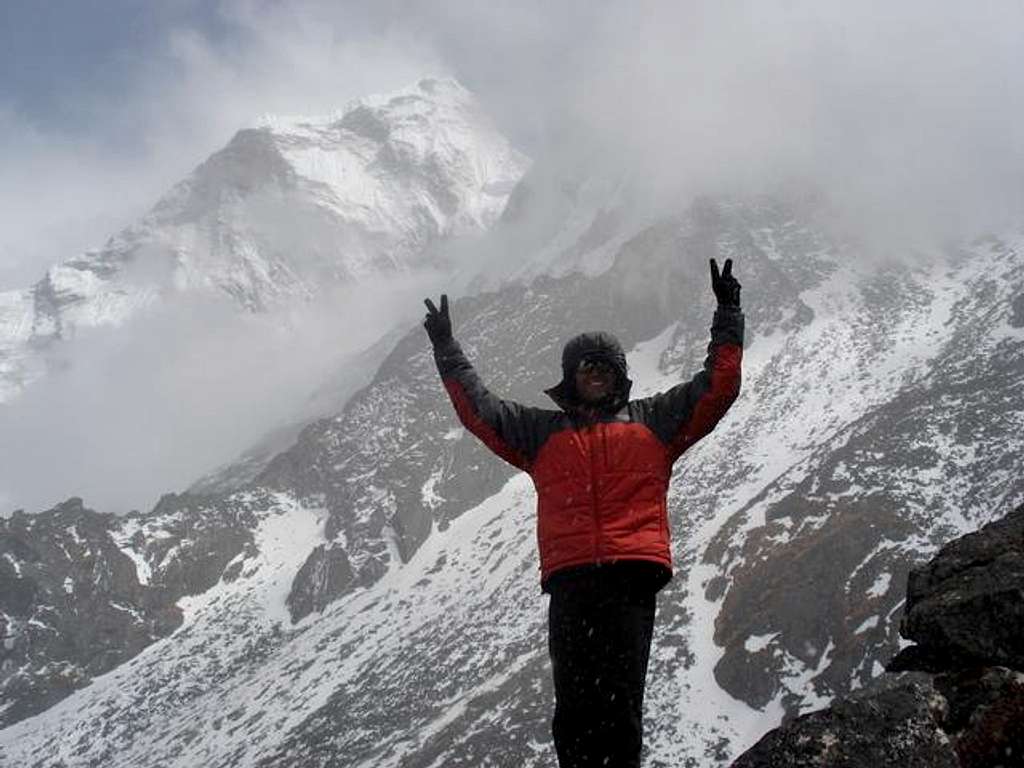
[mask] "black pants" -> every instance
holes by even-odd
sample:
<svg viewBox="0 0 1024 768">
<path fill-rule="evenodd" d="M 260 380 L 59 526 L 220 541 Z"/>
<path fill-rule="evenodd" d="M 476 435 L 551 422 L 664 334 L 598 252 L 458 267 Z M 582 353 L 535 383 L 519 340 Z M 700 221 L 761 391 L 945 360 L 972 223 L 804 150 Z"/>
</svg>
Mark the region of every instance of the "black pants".
<svg viewBox="0 0 1024 768">
<path fill-rule="evenodd" d="M 657 589 L 645 580 L 637 581 L 610 567 L 602 567 L 552 584 L 549 612 L 549 651 L 552 662 L 556 701 L 552 730 L 560 768 L 639 768 L 642 743 L 642 706 L 653 627 Z"/>
</svg>

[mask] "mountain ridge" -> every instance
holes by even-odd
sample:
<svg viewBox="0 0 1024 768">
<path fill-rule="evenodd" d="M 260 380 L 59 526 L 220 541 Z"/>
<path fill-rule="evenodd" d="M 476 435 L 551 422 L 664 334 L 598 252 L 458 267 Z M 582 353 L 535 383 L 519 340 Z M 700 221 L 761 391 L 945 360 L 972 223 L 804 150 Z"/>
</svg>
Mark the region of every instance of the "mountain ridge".
<svg viewBox="0 0 1024 768">
<path fill-rule="evenodd" d="M 745 291 L 748 332 L 744 390 L 720 427 L 682 459 L 669 490 L 677 576 L 661 595 L 648 694 L 647 760 L 651 765 L 723 764 L 780 720 L 861 686 L 898 647 L 899 601 L 892 589 L 912 562 L 925 558 L 947 534 L 1024 495 L 1012 448 L 1020 434 L 1023 335 L 1012 322 L 1021 286 L 1021 233 L 979 241 L 927 265 L 878 274 L 780 204 L 703 203 L 628 237 L 605 274 L 545 277 L 452 301 L 456 333 L 493 391 L 532 403 L 557 377 L 559 343 L 579 327 L 615 326 L 638 372 L 638 396 L 665 386 L 697 370 L 713 306 L 705 280 L 707 255 L 733 258 Z M 239 575 L 185 601 L 184 626 L 47 712 L 4 729 L 1 744 L 24 765 L 46 765 L 55 737 L 80 765 L 230 765 L 240 760 L 266 766 L 294 763 L 414 766 L 480 764 L 485 758 L 540 766 L 548 746 L 550 683 L 543 643 L 544 603 L 538 592 L 530 482 L 492 458 L 458 427 L 438 382 L 421 328 L 400 339 L 371 381 L 335 416 L 316 422 L 253 483 L 271 502 L 262 520 L 295 513 L 312 534 L 268 560 L 255 549 L 239 559 Z M 793 574 L 804 577 L 786 583 L 786 564 L 796 550 L 806 552 Z M 817 583 L 820 597 L 794 599 L 794 586 Z M 954 437 L 939 453 L 920 448 L 943 433 Z M 98 717 L 111 726 L 98 741 L 87 725 Z M 170 658 L 189 659 L 190 669 L 161 672 Z M 834 544 L 848 540 L 848 554 L 835 558 Z M 749 601 L 768 601 L 768 611 L 748 610 Z M 970 426 L 984 417 L 985 434 Z"/>
</svg>

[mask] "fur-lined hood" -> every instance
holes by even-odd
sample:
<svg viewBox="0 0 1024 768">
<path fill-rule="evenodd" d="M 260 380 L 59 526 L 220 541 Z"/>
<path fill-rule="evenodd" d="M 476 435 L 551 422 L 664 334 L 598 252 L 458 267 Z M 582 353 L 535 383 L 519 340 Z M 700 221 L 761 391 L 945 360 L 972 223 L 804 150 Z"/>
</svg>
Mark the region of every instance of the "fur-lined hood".
<svg viewBox="0 0 1024 768">
<path fill-rule="evenodd" d="M 573 338 L 565 345 L 562 355 L 562 367 L 563 377 L 561 382 L 545 391 L 560 408 L 568 413 L 578 412 L 584 405 L 580 400 L 575 387 L 575 372 L 581 360 L 589 356 L 596 356 L 606 359 L 615 369 L 617 376 L 617 385 L 612 397 L 606 402 L 599 404 L 594 410 L 607 413 L 615 413 L 628 402 L 632 381 L 628 378 L 625 354 L 620 343 L 612 334 L 601 331 L 583 333 Z"/>
</svg>

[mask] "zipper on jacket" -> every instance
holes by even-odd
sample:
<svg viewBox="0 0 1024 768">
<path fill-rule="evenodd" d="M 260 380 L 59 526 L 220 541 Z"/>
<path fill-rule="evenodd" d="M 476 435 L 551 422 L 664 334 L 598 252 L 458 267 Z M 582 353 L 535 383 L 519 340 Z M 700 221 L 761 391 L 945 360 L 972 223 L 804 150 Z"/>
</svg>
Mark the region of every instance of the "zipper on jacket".
<svg viewBox="0 0 1024 768">
<path fill-rule="evenodd" d="M 598 505 L 597 479 L 598 475 L 596 466 L 598 453 L 597 441 L 604 438 L 601 422 L 596 422 L 592 427 L 593 440 L 590 453 L 591 473 L 590 481 L 592 496 L 592 504 L 595 528 L 594 551 L 594 562 L 598 564 L 602 563 L 601 549 L 602 529 Z M 601 429 L 601 435 L 597 434 Z"/>
</svg>

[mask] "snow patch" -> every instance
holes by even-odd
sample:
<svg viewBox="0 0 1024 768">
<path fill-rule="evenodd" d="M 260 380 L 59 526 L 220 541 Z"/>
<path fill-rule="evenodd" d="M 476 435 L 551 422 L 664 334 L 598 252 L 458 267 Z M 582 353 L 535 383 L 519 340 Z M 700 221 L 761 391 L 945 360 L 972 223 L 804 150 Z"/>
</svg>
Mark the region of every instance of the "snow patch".
<svg viewBox="0 0 1024 768">
<path fill-rule="evenodd" d="M 787 653 L 783 654 L 785 660 L 781 677 L 782 689 L 773 703 L 778 709 L 782 708 L 782 698 L 788 693 L 793 693 L 800 697 L 800 712 L 813 711 L 827 707 L 831 702 L 831 696 L 819 694 L 813 683 L 814 679 L 823 673 L 828 666 L 835 647 L 834 642 L 830 639 L 825 649 L 821 654 L 815 667 L 811 667 Z"/>
<path fill-rule="evenodd" d="M 285 493 L 274 493 L 254 536 L 256 555 L 246 559 L 247 566 L 242 577 L 228 584 L 222 581 L 206 592 L 199 595 L 185 597 L 178 602 L 185 615 L 185 626 L 195 623 L 222 600 L 242 601 L 248 605 L 252 618 L 264 624 L 290 625 L 290 615 L 286 602 L 294 577 L 314 547 L 323 541 L 323 530 L 327 515 L 323 509 L 305 507 L 295 498 Z"/>
<path fill-rule="evenodd" d="M 778 637 L 780 633 L 774 633 L 758 636 L 751 636 L 747 638 L 744 644 L 744 649 L 751 654 L 760 652 L 766 648 Z"/>
<path fill-rule="evenodd" d="M 139 521 L 133 518 L 129 518 L 124 520 L 119 529 L 112 531 L 110 535 L 112 540 L 119 550 L 133 562 L 136 570 L 136 577 L 140 585 L 150 585 L 152 576 L 152 570 L 144 555 L 136 551 L 132 545 L 132 541 L 136 534 L 142 527 Z M 154 531 L 146 530 L 149 539 L 162 537 Z M 165 538 L 170 536 L 165 531 L 159 531 Z"/>
<path fill-rule="evenodd" d="M 15 572 L 16 578 L 20 578 L 22 574 L 22 569 L 21 562 L 9 552 L 5 552 L 3 555 L 5 560 L 7 560 L 12 566 Z"/>
<path fill-rule="evenodd" d="M 445 500 L 440 496 L 435 492 L 435 487 L 443 476 L 443 470 L 439 466 L 426 480 L 421 488 L 421 497 L 424 506 L 431 510 L 435 509 Z"/>
<path fill-rule="evenodd" d="M 129 614 L 138 623 L 144 623 L 145 621 L 138 611 L 132 606 L 114 601 L 110 601 L 110 606 L 116 610 Z"/>
<path fill-rule="evenodd" d="M 996 343 L 1009 342 L 1024 343 L 1024 327 L 1014 327 L 1007 321 L 993 327 L 989 337 Z"/>
<path fill-rule="evenodd" d="M 854 632 L 854 635 L 860 634 L 867 631 L 867 630 L 876 628 L 879 624 L 879 618 L 877 615 L 869 618 L 862 622 Z"/>
<path fill-rule="evenodd" d="M 678 371 L 666 371 L 661 364 L 662 357 L 671 344 L 679 323 L 672 323 L 651 339 L 637 344 L 627 355 L 630 377 L 634 382 L 632 397 L 642 398 L 667 390 L 681 382 Z"/>
<path fill-rule="evenodd" d="M 865 593 L 870 597 L 875 598 L 880 597 L 888 592 L 890 587 L 892 577 L 890 573 L 884 572 L 878 575 L 875 581 L 872 585 Z"/>
</svg>

